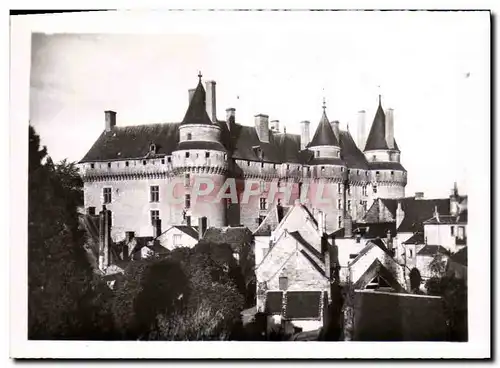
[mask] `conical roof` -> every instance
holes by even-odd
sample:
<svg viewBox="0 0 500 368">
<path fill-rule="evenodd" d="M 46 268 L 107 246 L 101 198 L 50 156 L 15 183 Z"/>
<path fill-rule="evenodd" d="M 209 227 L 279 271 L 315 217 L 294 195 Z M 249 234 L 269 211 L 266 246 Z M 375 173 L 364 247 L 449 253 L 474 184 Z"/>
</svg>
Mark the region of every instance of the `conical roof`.
<svg viewBox="0 0 500 368">
<path fill-rule="evenodd" d="M 326 115 L 326 110 L 323 106 L 323 113 L 321 119 L 313 137 L 311 141 L 307 147 L 322 146 L 339 146 L 339 143 L 333 131 L 328 119 Z"/>
<path fill-rule="evenodd" d="M 182 124 L 204 124 L 213 125 L 206 111 L 206 93 L 204 88 L 201 82 L 201 76 L 199 82 L 194 92 L 185 115 Z"/>
<path fill-rule="evenodd" d="M 379 95 L 379 104 L 364 148 L 364 151 L 375 150 L 386 150 L 390 149 L 387 143 L 386 139 L 385 114 L 383 109 L 381 105 L 381 99 Z M 394 149 L 398 150 L 398 147 L 394 139 Z"/>
</svg>

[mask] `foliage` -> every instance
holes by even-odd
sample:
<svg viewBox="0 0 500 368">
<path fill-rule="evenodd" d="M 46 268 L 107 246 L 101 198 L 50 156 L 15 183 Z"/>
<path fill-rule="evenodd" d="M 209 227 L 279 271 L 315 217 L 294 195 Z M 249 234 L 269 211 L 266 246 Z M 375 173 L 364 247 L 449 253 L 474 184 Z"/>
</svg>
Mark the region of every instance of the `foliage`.
<svg viewBox="0 0 500 368">
<path fill-rule="evenodd" d="M 350 281 L 349 277 L 346 282 L 342 286 L 342 299 L 343 303 L 342 308 L 342 312 L 344 317 L 343 330 L 343 336 L 345 341 L 350 341 L 354 338 L 355 318 L 355 289 L 354 284 Z"/>
<path fill-rule="evenodd" d="M 430 262 L 428 267 L 431 273 L 434 277 L 440 277 L 444 275 L 446 271 L 446 266 L 447 262 L 448 254 L 437 253 Z"/>
<path fill-rule="evenodd" d="M 94 338 L 101 334 L 95 326 L 97 322 L 105 332 L 111 329 L 104 309 L 99 305 L 102 301 L 102 283 L 94 277 L 83 248 L 83 235 L 78 229 L 77 207 L 82 204 L 82 183 L 75 165 L 66 161 L 56 164 L 48 157 L 46 147 L 40 148 L 40 139 L 31 125 L 29 131 L 28 219 L 28 338 L 33 339 L 59 339 Z"/>
<path fill-rule="evenodd" d="M 419 291 L 422 280 L 419 270 L 416 268 L 412 268 L 410 271 L 409 275 L 410 281 L 410 288 L 412 292 L 417 292 Z"/>
<path fill-rule="evenodd" d="M 449 339 L 453 341 L 467 341 L 467 297 L 467 286 L 465 280 L 457 278 L 453 275 L 449 276 L 429 278 L 426 283 L 427 292 L 431 295 L 441 296 L 443 298 L 445 315 L 447 320 L 450 334 Z"/>
</svg>

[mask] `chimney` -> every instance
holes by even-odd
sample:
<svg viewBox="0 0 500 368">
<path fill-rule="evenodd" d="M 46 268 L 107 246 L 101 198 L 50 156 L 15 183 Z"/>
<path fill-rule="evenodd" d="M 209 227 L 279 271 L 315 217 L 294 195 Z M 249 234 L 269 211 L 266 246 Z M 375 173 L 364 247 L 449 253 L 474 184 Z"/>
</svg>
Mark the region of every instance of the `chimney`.
<svg viewBox="0 0 500 368">
<path fill-rule="evenodd" d="M 190 217 L 189 215 L 185 217 L 186 223 L 187 226 L 191 226 L 191 215 Z"/>
<path fill-rule="evenodd" d="M 339 121 L 335 120 L 335 121 L 330 122 L 330 124 L 335 135 L 337 139 L 338 142 L 339 138 Z"/>
<path fill-rule="evenodd" d="M 227 109 L 226 110 L 226 124 L 229 131 L 231 131 L 231 124 L 232 126 L 235 122 L 235 108 L 229 108 Z"/>
<path fill-rule="evenodd" d="M 300 123 L 301 127 L 301 135 L 300 139 L 301 145 L 301 150 L 304 150 L 309 143 L 310 141 L 310 134 L 309 130 L 310 122 L 308 121 L 303 121 Z"/>
<path fill-rule="evenodd" d="M 214 81 L 206 81 L 206 110 L 209 117 L 213 123 L 217 123 L 216 106 L 216 82 Z"/>
<path fill-rule="evenodd" d="M 110 237 L 111 229 L 111 211 L 107 210 L 104 204 L 101 212 L 100 210 L 99 217 L 99 268 L 102 272 L 109 266 L 110 262 L 110 249 L 111 235 Z"/>
<path fill-rule="evenodd" d="M 105 112 L 105 130 L 106 132 L 110 132 L 116 125 L 116 112 L 108 110 L 106 111 Z"/>
<path fill-rule="evenodd" d="M 415 192 L 415 198 L 416 200 L 420 200 L 424 199 L 424 192 Z"/>
<path fill-rule="evenodd" d="M 271 131 L 276 132 L 274 133 L 279 133 L 279 120 L 272 120 L 270 126 Z"/>
<path fill-rule="evenodd" d="M 190 103 L 193 97 L 194 93 L 196 89 L 192 88 L 194 89 L 189 89 L 188 92 L 189 96 L 189 100 L 188 103 Z"/>
<path fill-rule="evenodd" d="M 454 186 L 451 192 L 450 199 L 450 215 L 455 216 L 457 216 L 459 212 L 458 193 L 457 183 L 455 181 Z"/>
<path fill-rule="evenodd" d="M 344 234 L 345 238 L 351 238 L 353 234 L 352 230 L 353 224 L 352 217 L 349 215 L 351 214 L 346 213 L 344 216 Z"/>
<path fill-rule="evenodd" d="M 402 211 L 402 206 L 401 201 L 398 201 L 397 203 L 396 216 L 396 229 L 398 229 L 404 218 L 405 214 L 403 210 Z"/>
<path fill-rule="evenodd" d="M 434 213 L 434 217 L 436 218 L 437 222 L 440 222 L 438 208 L 439 207 L 435 206 Z"/>
<path fill-rule="evenodd" d="M 390 108 L 386 110 L 385 117 L 385 125 L 386 141 L 389 149 L 394 149 L 394 120 L 393 109 Z"/>
<path fill-rule="evenodd" d="M 155 219 L 153 223 L 153 239 L 155 239 L 160 236 L 162 232 L 161 227 L 161 219 Z"/>
<path fill-rule="evenodd" d="M 366 132 L 365 120 L 366 112 L 362 110 L 358 112 L 357 137 L 357 143 L 358 147 L 362 152 L 365 148 Z"/>
<path fill-rule="evenodd" d="M 207 228 L 207 217 L 200 217 L 198 220 L 199 224 L 198 229 L 198 240 L 202 240 L 205 232 L 206 232 Z"/>
<path fill-rule="evenodd" d="M 269 141 L 269 124 L 268 115 L 263 114 L 259 114 L 255 116 L 255 125 L 258 136 L 260 141 L 263 142 L 268 143 Z"/>
<path fill-rule="evenodd" d="M 320 210 L 319 209 L 317 219 L 318 217 L 318 229 L 320 236 L 323 236 L 325 233 L 326 235 L 326 214 L 322 211 Z"/>
</svg>

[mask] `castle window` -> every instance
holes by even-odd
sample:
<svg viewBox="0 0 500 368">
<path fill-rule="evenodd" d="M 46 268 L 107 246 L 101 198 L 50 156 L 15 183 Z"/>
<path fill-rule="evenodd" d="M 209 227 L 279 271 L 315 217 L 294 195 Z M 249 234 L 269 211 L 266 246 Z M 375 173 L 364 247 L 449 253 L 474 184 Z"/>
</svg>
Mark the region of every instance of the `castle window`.
<svg viewBox="0 0 500 368">
<path fill-rule="evenodd" d="M 315 151 L 315 157 L 318 157 L 316 158 L 320 157 L 320 152 L 319 151 Z"/>
<path fill-rule="evenodd" d="M 111 163 L 107 163 L 107 167 L 110 168 L 111 168 Z"/>
<path fill-rule="evenodd" d="M 347 211 L 350 212 L 351 210 L 351 200 L 348 200 L 347 203 Z"/>
<path fill-rule="evenodd" d="M 261 163 L 261 168 L 265 167 L 264 166 L 264 162 Z"/>
<path fill-rule="evenodd" d="M 286 166 L 287 171 L 288 169 L 289 171 L 290 166 L 288 163 Z"/>
<path fill-rule="evenodd" d="M 341 172 L 345 171 L 344 170 L 343 166 L 342 168 L 341 166 Z"/>
<path fill-rule="evenodd" d="M 373 155 L 372 157 L 372 161 L 375 161 L 376 159 L 376 155 Z"/>
<path fill-rule="evenodd" d="M 342 185 L 343 184 L 339 183 L 337 185 L 338 192 L 339 194 L 342 193 Z"/>
<path fill-rule="evenodd" d="M 337 207 L 338 209 L 342 209 L 342 201 L 343 200 L 339 199 L 337 201 Z"/>
<path fill-rule="evenodd" d="M 186 187 L 190 185 L 190 173 L 185 173 L 184 176 L 184 184 Z"/>
<path fill-rule="evenodd" d="M 347 194 L 350 195 L 351 195 L 351 186 L 347 184 L 346 186 L 347 190 Z"/>
<path fill-rule="evenodd" d="M 247 166 L 250 166 L 250 161 L 247 161 Z"/>
<path fill-rule="evenodd" d="M 190 153 L 188 152 L 186 152 L 185 155 L 186 158 L 189 158 L 190 157 Z"/>
<path fill-rule="evenodd" d="M 143 160 L 143 165 L 146 165 L 146 160 Z"/>
<path fill-rule="evenodd" d="M 209 158 L 210 156 L 210 152 L 206 151 L 208 152 L 205 152 L 205 158 Z"/>
<path fill-rule="evenodd" d="M 392 177 L 394 175 L 394 171 L 391 171 L 390 175 L 391 174 Z"/>
<path fill-rule="evenodd" d="M 156 221 L 160 219 L 159 210 L 152 210 L 150 211 L 151 223 L 153 225 L 155 225 Z"/>
<path fill-rule="evenodd" d="M 161 159 L 161 163 L 164 164 L 165 164 L 165 159 Z"/>
<path fill-rule="evenodd" d="M 379 176 L 380 172 L 378 171 L 376 171 L 376 176 Z"/>
<path fill-rule="evenodd" d="M 168 157 L 167 160 L 168 163 L 171 163 L 171 157 Z"/>
<path fill-rule="evenodd" d="M 155 185 L 150 187 L 150 201 L 153 202 L 159 202 L 159 186 L 157 185 Z"/>
<path fill-rule="evenodd" d="M 323 165 L 321 168 L 321 169 L 322 174 L 325 170 L 325 168 Z"/>
<path fill-rule="evenodd" d="M 342 226 L 342 216 L 338 216 L 338 228 L 341 228 Z"/>
<path fill-rule="evenodd" d="M 367 194 L 367 187 L 368 186 L 364 185 L 362 187 L 362 195 L 366 196 Z"/>
<path fill-rule="evenodd" d="M 190 208 L 191 201 L 190 194 L 186 194 L 185 197 L 185 208 L 188 209 Z"/>
<path fill-rule="evenodd" d="M 266 210 L 267 208 L 267 203 L 266 198 L 260 198 L 260 210 Z"/>
<path fill-rule="evenodd" d="M 273 164 L 273 169 L 276 169 L 276 164 Z"/>
<path fill-rule="evenodd" d="M 451 226 L 450 228 L 450 232 L 451 236 L 454 236 L 454 226 Z"/>
<path fill-rule="evenodd" d="M 87 210 L 87 214 L 90 215 L 95 215 L 95 207 L 88 207 Z"/>
<path fill-rule="evenodd" d="M 94 163 L 91 163 L 90 166 L 91 169 L 94 169 L 95 165 Z"/>
<path fill-rule="evenodd" d="M 192 134 L 191 133 L 187 133 L 187 140 L 192 140 Z"/>
<path fill-rule="evenodd" d="M 377 193 L 377 185 L 375 184 L 373 184 L 373 193 Z"/>
<path fill-rule="evenodd" d="M 129 161 L 126 161 L 125 164 L 126 167 L 129 167 Z"/>
<path fill-rule="evenodd" d="M 288 278 L 285 276 L 280 276 L 279 279 L 279 289 L 283 291 L 287 290 L 288 286 Z"/>
<path fill-rule="evenodd" d="M 107 187 L 109 188 L 103 188 L 103 202 L 104 204 L 108 204 L 111 203 L 112 199 L 111 188 Z"/>
<path fill-rule="evenodd" d="M 411 248 L 409 251 L 409 258 L 413 258 L 413 251 Z"/>
</svg>

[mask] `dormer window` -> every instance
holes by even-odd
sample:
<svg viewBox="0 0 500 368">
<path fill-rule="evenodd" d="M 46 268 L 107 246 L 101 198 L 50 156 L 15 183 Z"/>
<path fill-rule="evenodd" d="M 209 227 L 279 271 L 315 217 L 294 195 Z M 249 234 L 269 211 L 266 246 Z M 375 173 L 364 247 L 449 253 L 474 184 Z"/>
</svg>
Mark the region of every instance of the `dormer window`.
<svg viewBox="0 0 500 368">
<path fill-rule="evenodd" d="M 186 139 L 188 140 L 192 140 L 192 133 L 187 133 L 187 135 Z"/>
<path fill-rule="evenodd" d="M 150 152 L 154 154 L 156 154 L 156 148 L 157 150 L 156 144 L 152 143 L 151 145 L 150 143 Z"/>
</svg>

